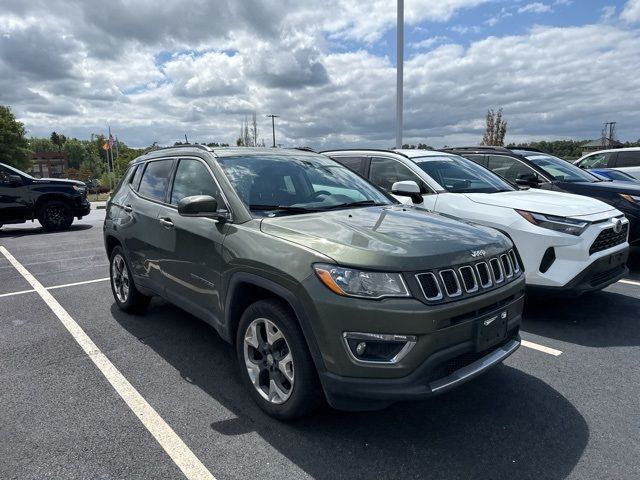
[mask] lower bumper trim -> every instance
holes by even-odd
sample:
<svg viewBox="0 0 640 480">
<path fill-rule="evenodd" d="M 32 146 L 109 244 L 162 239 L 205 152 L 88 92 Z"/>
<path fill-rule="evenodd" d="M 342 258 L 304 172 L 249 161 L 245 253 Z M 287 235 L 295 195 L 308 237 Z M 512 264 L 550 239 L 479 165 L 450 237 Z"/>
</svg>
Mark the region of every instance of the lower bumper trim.
<svg viewBox="0 0 640 480">
<path fill-rule="evenodd" d="M 505 360 L 519 348 L 521 343 L 520 339 L 516 338 L 475 362 L 454 372 L 448 376 L 430 383 L 429 386 L 433 394 L 442 393 L 460 384 L 470 380 L 482 373 L 489 368 Z"/>
</svg>

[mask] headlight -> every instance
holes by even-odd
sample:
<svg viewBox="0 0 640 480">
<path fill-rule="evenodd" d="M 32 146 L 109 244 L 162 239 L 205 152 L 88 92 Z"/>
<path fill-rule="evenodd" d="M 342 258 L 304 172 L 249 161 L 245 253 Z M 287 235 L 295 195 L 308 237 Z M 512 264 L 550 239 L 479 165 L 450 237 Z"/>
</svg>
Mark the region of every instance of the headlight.
<svg viewBox="0 0 640 480">
<path fill-rule="evenodd" d="M 319 264 L 315 264 L 314 269 L 319 278 L 330 290 L 339 295 L 376 299 L 384 297 L 409 297 L 410 295 L 400 273 L 371 272 L 339 267 L 335 265 Z"/>
<path fill-rule="evenodd" d="M 519 210 L 515 211 L 531 223 L 537 226 L 559 232 L 577 236 L 581 235 L 589 225 L 589 222 L 563 217 L 553 216 Z"/>
<path fill-rule="evenodd" d="M 622 198 L 632 203 L 639 204 L 640 204 L 640 196 L 636 196 L 627 194 L 619 194 Z"/>
</svg>

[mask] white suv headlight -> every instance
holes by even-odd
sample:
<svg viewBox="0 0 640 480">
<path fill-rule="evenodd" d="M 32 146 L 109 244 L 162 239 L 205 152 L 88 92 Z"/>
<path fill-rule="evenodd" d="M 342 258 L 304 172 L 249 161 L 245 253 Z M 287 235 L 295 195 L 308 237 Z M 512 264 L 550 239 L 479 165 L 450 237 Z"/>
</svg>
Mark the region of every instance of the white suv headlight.
<svg viewBox="0 0 640 480">
<path fill-rule="evenodd" d="M 410 294 L 402 277 L 399 273 L 373 272 L 340 267 L 335 265 L 321 264 L 315 264 L 314 269 L 319 278 L 330 290 L 339 295 L 375 299 L 386 297 L 409 297 Z"/>
<path fill-rule="evenodd" d="M 516 210 L 524 219 L 537 226 L 559 232 L 577 236 L 581 235 L 586 229 L 589 226 L 590 222 L 573 219 L 565 217 L 554 216 L 519 210 Z"/>
</svg>

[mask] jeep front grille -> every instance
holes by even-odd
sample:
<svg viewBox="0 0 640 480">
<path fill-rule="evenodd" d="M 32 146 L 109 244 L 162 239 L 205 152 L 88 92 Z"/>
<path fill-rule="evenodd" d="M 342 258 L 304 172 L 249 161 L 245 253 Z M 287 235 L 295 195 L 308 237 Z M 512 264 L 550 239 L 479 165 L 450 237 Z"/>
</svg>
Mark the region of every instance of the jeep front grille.
<svg viewBox="0 0 640 480">
<path fill-rule="evenodd" d="M 513 250 L 509 250 L 508 252 L 474 264 L 466 264 L 429 272 L 419 273 L 415 275 L 424 296 L 428 302 L 444 302 L 474 295 L 501 286 L 514 280 L 520 276 L 522 271 L 517 260 L 517 256 Z"/>
</svg>

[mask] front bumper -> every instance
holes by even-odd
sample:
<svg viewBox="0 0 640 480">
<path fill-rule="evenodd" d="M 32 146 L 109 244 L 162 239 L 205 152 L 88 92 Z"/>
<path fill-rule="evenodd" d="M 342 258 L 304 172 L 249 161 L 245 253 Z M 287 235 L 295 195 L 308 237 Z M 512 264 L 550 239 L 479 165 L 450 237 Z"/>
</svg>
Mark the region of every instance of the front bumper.
<svg viewBox="0 0 640 480">
<path fill-rule="evenodd" d="M 520 345 L 518 336 L 524 300 L 524 275 L 502 287 L 479 296 L 440 305 L 429 306 L 415 299 L 388 299 L 377 301 L 341 297 L 331 292 L 314 275 L 304 282 L 304 293 L 308 296 L 309 322 L 321 359 L 318 371 L 328 402 L 338 409 L 372 409 L 381 408 L 397 400 L 422 398 L 445 391 L 474 377 L 510 355 Z M 411 335 L 417 340 L 410 352 L 395 364 L 359 362 L 349 354 L 343 338 L 344 332 L 365 332 L 379 334 Z M 480 322 L 504 312 L 507 314 L 506 333 L 503 344 L 479 351 L 480 347 L 476 347 Z"/>
<path fill-rule="evenodd" d="M 74 209 L 74 216 L 79 218 L 85 216 L 89 214 L 91 210 L 91 207 L 89 201 L 85 198 L 82 199 L 76 203 L 76 205 Z"/>
<path fill-rule="evenodd" d="M 451 347 L 435 354 L 425 362 L 411 375 L 398 379 L 378 379 L 343 377 L 326 372 L 320 375 L 328 402 L 332 407 L 342 410 L 372 410 L 384 408 L 394 402 L 404 400 L 420 400 L 448 391 L 476 377 L 502 362 L 517 350 L 521 343 L 517 327 L 511 331 L 507 340 L 498 346 L 483 352 L 476 353 L 471 351 L 469 345 L 462 344 Z"/>
<path fill-rule="evenodd" d="M 564 286 L 559 288 L 555 287 L 551 288 L 540 286 L 534 286 L 528 287 L 527 291 L 535 294 L 540 293 L 551 293 L 562 296 L 576 296 L 593 291 L 600 290 L 616 282 L 627 275 L 629 271 L 626 265 L 629 255 L 629 246 L 600 257 Z"/>
</svg>

